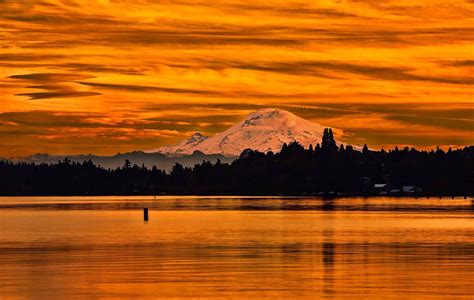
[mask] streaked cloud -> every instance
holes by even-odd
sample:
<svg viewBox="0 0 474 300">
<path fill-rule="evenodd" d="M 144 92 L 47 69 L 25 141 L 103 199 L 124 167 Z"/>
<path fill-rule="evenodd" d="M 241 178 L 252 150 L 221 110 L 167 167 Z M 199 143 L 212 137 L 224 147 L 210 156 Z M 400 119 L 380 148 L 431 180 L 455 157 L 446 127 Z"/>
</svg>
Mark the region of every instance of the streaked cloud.
<svg viewBox="0 0 474 300">
<path fill-rule="evenodd" d="M 16 95 L 29 97 L 29 100 L 38 100 L 56 98 L 69 98 L 84 97 L 100 95 L 100 93 L 91 91 L 80 91 L 75 83 L 76 80 L 79 80 L 93 78 L 93 76 L 63 73 L 31 73 L 33 74 L 13 75 L 8 78 L 23 80 L 29 82 L 41 83 L 39 84 L 25 86 L 26 89 L 46 90 L 46 92 L 29 92 L 14 94 Z"/>
<path fill-rule="evenodd" d="M 185 94 L 195 94 L 212 95 L 219 94 L 219 92 L 200 90 L 180 88 L 165 87 L 153 86 L 133 85 L 121 84 L 96 83 L 90 82 L 77 82 L 83 85 L 89 86 L 106 89 L 118 90 L 122 90 L 142 92 L 155 91 L 170 93 Z"/>
<path fill-rule="evenodd" d="M 337 75 L 332 75 L 326 72 L 333 72 L 348 73 L 382 80 L 397 81 L 430 81 L 435 83 L 462 84 L 470 85 L 474 84 L 474 77 L 452 77 L 421 75 L 413 74 L 414 69 L 407 67 L 395 67 L 379 66 L 345 63 L 330 61 L 295 61 L 291 62 L 281 62 L 245 64 L 237 63 L 230 63 L 227 67 L 250 70 L 270 72 L 276 72 L 285 74 L 300 75 L 305 75 L 321 77 L 338 79 Z M 220 68 L 224 68 L 226 65 L 221 65 Z"/>
<path fill-rule="evenodd" d="M 78 80 L 85 79 L 93 78 L 93 76 L 81 75 L 77 74 L 73 74 L 61 73 L 63 74 L 55 73 L 33 73 L 35 74 L 13 75 L 9 77 L 15 79 L 20 79 L 33 81 L 46 82 L 65 82 Z"/>
<path fill-rule="evenodd" d="M 473 144 L 472 45 L 474 41 L 473 2 L 466 0 L 448 2 L 439 0 L 389 1 L 346 0 L 308 1 L 303 0 L 269 1 L 140 0 L 100 1 L 70 0 L 0 0 L 0 133 L 0 156 L 37 152 L 70 153 L 90 152 L 111 154 L 121 151 L 151 148 L 178 141 L 194 131 L 212 134 L 225 129 L 251 111 L 263 107 L 280 107 L 324 125 L 341 128 L 349 142 L 370 144 L 377 147 L 407 144 L 423 147 Z"/>
</svg>

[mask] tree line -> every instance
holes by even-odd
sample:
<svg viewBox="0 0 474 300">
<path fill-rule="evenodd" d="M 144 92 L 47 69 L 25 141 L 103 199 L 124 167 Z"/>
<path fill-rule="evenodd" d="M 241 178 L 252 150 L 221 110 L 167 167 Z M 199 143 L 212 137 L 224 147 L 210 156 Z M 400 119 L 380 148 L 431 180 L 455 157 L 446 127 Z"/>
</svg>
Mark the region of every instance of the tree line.
<svg viewBox="0 0 474 300">
<path fill-rule="evenodd" d="M 365 145 L 361 152 L 351 146 L 337 145 L 331 129 L 325 129 L 321 143 L 306 149 L 298 143 L 284 144 L 280 152 L 276 153 L 271 152 L 265 153 L 248 149 L 242 152 L 236 160 L 230 163 L 204 161 L 192 167 L 185 167 L 177 162 L 168 173 L 156 167 L 148 168 L 131 164 L 128 160 L 122 167 L 114 169 L 106 169 L 96 165 L 92 161 L 72 162 L 68 158 L 53 164 L 0 161 L 0 195 L 148 195 L 169 194 L 184 195 L 188 194 L 203 195 L 299 195 L 326 194 L 369 195 L 374 193 L 374 183 L 385 183 L 395 186 L 417 186 L 425 195 L 472 195 L 474 187 L 474 146 L 466 147 L 462 149 L 444 151 L 439 149 L 424 152 L 413 148 L 373 151 Z"/>
</svg>

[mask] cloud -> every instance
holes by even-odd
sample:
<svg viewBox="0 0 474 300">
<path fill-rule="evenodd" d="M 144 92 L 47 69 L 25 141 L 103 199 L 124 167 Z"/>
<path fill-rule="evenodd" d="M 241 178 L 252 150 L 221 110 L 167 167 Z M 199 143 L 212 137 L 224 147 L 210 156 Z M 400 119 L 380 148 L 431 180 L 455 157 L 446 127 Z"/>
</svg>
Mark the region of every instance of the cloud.
<svg viewBox="0 0 474 300">
<path fill-rule="evenodd" d="M 354 74 L 368 77 L 380 80 L 397 81 L 424 81 L 438 83 L 453 84 L 470 85 L 474 84 L 474 77 L 452 77 L 448 76 L 444 77 L 439 76 L 417 75 L 410 72 L 416 71 L 413 68 L 405 67 L 379 66 L 356 64 L 346 62 L 328 61 L 294 61 L 292 62 L 272 62 L 260 63 L 256 62 L 252 63 L 233 62 L 227 63 L 226 67 L 240 69 L 280 73 L 292 75 L 302 75 L 320 77 L 334 79 L 338 77 L 326 72 L 347 73 Z"/>
<path fill-rule="evenodd" d="M 70 82 L 78 80 L 89 79 L 94 77 L 92 76 L 75 74 L 61 73 L 35 73 L 31 74 L 15 75 L 9 76 L 9 78 L 18 79 L 28 80 L 32 81 L 49 82 Z"/>
<path fill-rule="evenodd" d="M 26 111 L 22 112 L 8 112 L 0 113 L 0 140 L 3 146 L 1 155 L 7 157 L 32 154 L 40 152 L 45 153 L 67 154 L 92 153 L 103 154 L 116 153 L 120 151 L 130 151 L 149 148 L 152 146 L 168 144 L 183 138 L 187 135 L 175 129 L 169 124 L 159 124 L 159 122 L 148 122 L 139 120 L 134 116 L 124 119 L 111 120 L 112 115 L 108 113 L 76 113 L 56 111 Z"/>
<path fill-rule="evenodd" d="M 26 88 L 47 90 L 44 92 L 39 92 L 17 93 L 16 96 L 25 96 L 29 97 L 29 100 L 42 100 L 56 98 L 67 98 L 86 97 L 100 95 L 101 93 L 89 91 L 84 91 L 78 90 L 78 87 L 74 85 L 74 81 L 77 80 L 93 78 L 93 76 L 77 74 L 63 73 L 30 73 L 32 74 L 13 75 L 8 78 L 30 82 L 40 83 L 42 84 L 26 86 Z"/>
<path fill-rule="evenodd" d="M 148 68 L 141 66 L 133 66 L 111 65 L 109 61 L 108 64 L 69 62 L 66 62 L 72 58 L 66 55 L 52 54 L 41 54 L 29 52 L 22 53 L 0 53 L 0 66 L 16 68 L 46 67 L 52 69 L 56 69 L 79 72 L 82 73 L 107 73 L 133 75 L 144 75 L 144 71 L 148 69 Z M 14 75 L 10 78 L 25 79 L 32 79 L 31 73 L 25 75 Z M 76 80 L 94 78 L 94 76 L 82 76 L 77 78 L 70 78 Z M 76 72 L 73 74 L 66 74 L 66 77 L 77 76 Z M 80 58 L 83 59 L 91 59 L 86 54 Z M 74 59 L 79 59 L 78 55 L 75 55 Z M 59 74 L 55 74 L 54 76 L 59 76 Z"/>
<path fill-rule="evenodd" d="M 141 112 L 131 113 L 118 117 L 111 112 L 100 113 L 47 111 L 11 112 L 0 113 L 0 136 L 4 145 L 16 145 L 25 153 L 37 152 L 70 153 L 90 152 L 99 153 L 115 153 L 119 151 L 146 149 L 165 144 L 171 144 L 184 139 L 189 132 L 200 131 L 208 135 L 222 131 L 244 118 L 246 114 L 259 108 L 268 107 L 255 104 L 227 103 L 171 103 L 173 104 L 150 105 L 143 107 Z M 347 134 L 345 140 L 356 145 L 367 143 L 375 147 L 384 147 L 384 145 L 419 145 L 425 147 L 432 145 L 465 145 L 474 143 L 471 132 L 466 128 L 472 110 L 466 112 L 467 104 L 454 104 L 450 107 L 441 104 L 418 104 L 328 103 L 314 104 L 277 104 L 269 106 L 290 110 L 298 115 L 326 126 L 341 128 Z M 427 117 L 416 118 L 417 112 Z M 450 120 L 447 124 L 444 120 Z"/>
<path fill-rule="evenodd" d="M 29 100 L 39 100 L 57 98 L 68 98 L 85 97 L 92 96 L 101 95 L 101 93 L 95 92 L 75 92 L 71 91 L 71 92 L 66 91 L 64 92 L 42 92 L 24 93 L 14 94 L 17 96 L 25 96 L 29 97 Z"/>
<path fill-rule="evenodd" d="M 331 98 L 335 97 L 334 95 L 318 93 L 287 93 L 255 92 L 242 90 L 234 91 L 228 91 L 210 90 L 200 89 L 180 88 L 156 86 L 146 86 L 142 85 L 120 84 L 102 83 L 77 81 L 77 83 L 95 88 L 109 90 L 121 90 L 131 92 L 159 92 L 177 94 L 188 94 L 231 99 L 237 98 L 256 99 L 302 99 L 322 97 Z"/>
<path fill-rule="evenodd" d="M 62 68 L 80 72 L 99 73 L 111 73 L 116 74 L 137 75 L 144 75 L 143 70 L 145 69 L 144 67 L 122 66 L 105 65 L 88 63 L 60 63 L 54 65 L 54 69 L 55 68 L 63 69 Z"/>
<path fill-rule="evenodd" d="M 416 0 L 400 2 L 384 0 L 298 1 L 261 1 L 147 0 L 93 1 L 71 0 L 0 0 L 0 69 L 0 112 L 22 112 L 13 120 L 0 119 L 0 155 L 32 151 L 61 151 L 109 153 L 143 148 L 150 149 L 162 144 L 175 142 L 188 133 L 197 130 L 210 134 L 224 130 L 250 112 L 261 107 L 276 107 L 289 110 L 303 117 L 328 126 L 340 127 L 351 134 L 348 139 L 376 144 L 399 142 L 444 144 L 455 141 L 472 144 L 472 108 L 465 103 L 472 105 L 472 48 L 474 29 L 471 23 L 472 8 L 466 0 L 449 3 Z M 89 117 L 79 112 L 107 110 L 104 116 Z M 27 113 L 36 110 L 50 110 L 41 114 Z M 407 136 L 407 131 L 413 132 L 413 137 Z"/>
<path fill-rule="evenodd" d="M 153 111 L 160 116 L 148 120 L 157 120 L 180 121 L 186 113 L 186 120 L 193 124 L 206 123 L 213 123 L 204 130 L 211 133 L 222 131 L 244 118 L 249 112 L 266 107 L 273 107 L 288 110 L 302 117 L 323 125 L 336 127 L 353 134 L 351 138 L 353 143 L 363 140 L 365 132 L 374 132 L 373 135 L 381 137 L 388 131 L 393 130 L 391 137 L 400 136 L 405 137 L 408 131 L 417 136 L 437 131 L 445 133 L 452 130 L 455 135 L 466 143 L 474 143 L 470 134 L 474 129 L 474 111 L 471 105 L 453 103 L 452 105 L 429 103 L 424 104 L 402 103 L 375 104 L 371 103 L 321 103 L 317 104 L 311 103 L 294 104 L 276 103 L 268 105 L 236 104 L 189 104 L 155 105 L 150 105 L 143 108 L 147 111 Z M 431 134 L 430 140 L 438 139 L 437 144 L 448 144 L 449 137 Z M 382 144 L 374 140 L 369 140 L 373 144 Z M 195 115 L 191 112 L 201 112 Z M 412 144 L 410 139 L 406 142 Z M 374 127 L 374 123 L 379 125 Z"/>
<path fill-rule="evenodd" d="M 39 61 L 50 60 L 54 60 L 63 58 L 67 57 L 65 55 L 51 54 L 40 54 L 31 52 L 27 52 L 25 53 L 0 53 L 0 61 L 12 62 L 13 61 L 19 61 L 24 62 L 22 61 L 30 62 L 33 60 Z"/>
<path fill-rule="evenodd" d="M 263 12 L 269 14 L 282 15 L 291 18 L 312 18 L 316 17 L 335 18 L 361 18 L 361 16 L 354 13 L 330 8 L 317 8 L 306 5 L 298 5 L 286 6 L 266 5 L 254 3 L 238 4 L 227 3 L 225 4 L 210 4 L 215 8 L 220 9 L 227 12 L 248 14 L 249 12 L 261 14 Z"/>
<path fill-rule="evenodd" d="M 474 141 L 472 137 L 468 132 L 456 131 L 431 124 L 408 122 L 402 118 L 393 118 L 374 113 L 360 113 L 342 117 L 329 118 L 325 120 L 327 126 L 336 127 L 352 134 L 349 139 L 351 143 L 360 144 L 367 144 L 376 147 L 382 147 L 385 145 L 397 145 L 401 146 L 410 145 L 417 145 L 426 148 L 433 148 L 433 145 L 472 145 Z"/>
<path fill-rule="evenodd" d="M 287 109 L 295 112 L 308 118 L 316 118 L 321 117 L 325 118 L 349 116 L 355 114 L 376 114 L 388 119 L 399 120 L 408 123 L 438 127 L 446 129 L 467 130 L 465 131 L 473 130 L 474 120 L 474 108 L 471 104 L 455 103 L 450 104 L 440 103 L 381 103 L 377 104 L 371 103 L 323 103 L 317 104 L 305 103 L 288 105 Z"/>
<path fill-rule="evenodd" d="M 173 30 L 153 29 L 137 28 L 134 30 L 117 30 L 105 32 L 102 37 L 96 36 L 91 39 L 103 39 L 114 44 L 128 44 L 149 46 L 154 45 L 170 45 L 194 46 L 192 47 L 201 46 L 238 45 L 255 45 L 278 46 L 284 46 L 291 47 L 305 44 L 306 40 L 271 34 L 271 28 L 243 27 L 244 28 L 222 29 L 213 28 L 206 30 L 185 30 L 179 31 Z M 263 31 L 268 34 L 258 34 Z"/>
<path fill-rule="evenodd" d="M 473 67 L 474 65 L 474 60 L 456 60 L 458 61 L 453 61 L 443 62 L 442 65 L 447 65 L 457 67 Z"/>
<path fill-rule="evenodd" d="M 218 95 L 221 93 L 207 90 L 201 90 L 181 88 L 164 87 L 154 86 L 144 86 L 140 85 L 120 84 L 99 83 L 85 82 L 81 81 L 77 83 L 79 83 L 83 85 L 100 88 L 108 89 L 123 90 L 139 92 L 144 92 L 155 91 L 171 93 L 184 94 L 188 94 L 211 95 Z"/>
<path fill-rule="evenodd" d="M 57 127 L 89 127 L 95 124 L 94 120 L 104 118 L 108 115 L 97 113 L 68 113 L 57 111 L 45 111 L 31 110 L 33 111 L 28 111 L 6 112 L 0 113 L 0 121 L 13 123 L 22 128 L 32 127 L 41 128 L 40 130 L 50 127 L 53 129 Z"/>
</svg>

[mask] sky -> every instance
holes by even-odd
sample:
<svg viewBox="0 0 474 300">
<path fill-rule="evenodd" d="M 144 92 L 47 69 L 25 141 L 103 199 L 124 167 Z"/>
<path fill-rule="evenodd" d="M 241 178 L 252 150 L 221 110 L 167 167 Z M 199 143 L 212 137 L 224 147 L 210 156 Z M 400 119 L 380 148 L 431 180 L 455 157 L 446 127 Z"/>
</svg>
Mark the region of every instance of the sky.
<svg viewBox="0 0 474 300">
<path fill-rule="evenodd" d="M 332 0 L 304 1 L 282 0 L 253 1 L 155 0 L 0 0 L 0 157 L 18 157 L 36 153 L 67 154 L 91 153 L 105 155 L 136 150 L 146 150 L 180 141 L 197 131 L 210 135 L 224 130 L 259 108 L 272 107 L 284 109 L 317 123 L 334 128 L 338 139 L 355 144 L 366 144 L 375 149 L 406 145 L 424 149 L 437 147 L 460 147 L 474 144 L 474 1 L 404 0 Z"/>
</svg>

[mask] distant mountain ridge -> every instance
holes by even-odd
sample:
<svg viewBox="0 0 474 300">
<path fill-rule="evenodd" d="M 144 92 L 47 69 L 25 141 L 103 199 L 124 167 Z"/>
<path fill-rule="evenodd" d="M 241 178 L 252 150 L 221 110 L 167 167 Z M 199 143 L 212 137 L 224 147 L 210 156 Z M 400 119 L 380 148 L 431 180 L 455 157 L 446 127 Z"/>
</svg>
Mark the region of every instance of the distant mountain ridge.
<svg viewBox="0 0 474 300">
<path fill-rule="evenodd" d="M 186 167 L 191 167 L 203 161 L 209 161 L 213 163 L 217 162 L 218 159 L 224 163 L 230 163 L 235 159 L 221 155 L 207 155 L 197 151 L 189 155 L 174 157 L 170 157 L 161 153 L 147 153 L 140 151 L 134 151 L 136 152 L 121 153 L 111 156 L 101 156 L 89 154 L 85 155 L 59 155 L 37 154 L 25 157 L 10 158 L 9 161 L 18 162 L 45 163 L 50 164 L 56 163 L 67 158 L 71 161 L 81 163 L 85 161 L 91 160 L 94 164 L 99 165 L 107 169 L 113 169 L 123 166 L 126 160 L 128 160 L 133 164 L 140 166 L 144 165 L 148 168 L 155 166 L 168 172 L 175 163 L 179 163 Z"/>
<path fill-rule="evenodd" d="M 191 154 L 195 151 L 199 151 L 206 154 L 220 154 L 226 156 L 238 156 L 243 150 L 248 149 L 257 150 L 263 152 L 273 151 L 274 152 L 279 152 L 284 143 L 289 144 L 296 141 L 306 148 L 311 144 L 315 145 L 320 142 L 323 135 L 324 126 L 299 117 L 294 114 L 284 110 L 269 108 L 264 108 L 251 113 L 243 120 L 223 132 L 218 133 L 211 137 L 207 137 L 199 133 L 193 134 L 190 139 L 181 142 L 175 145 L 161 147 L 147 152 L 154 152 L 163 153 L 169 155 L 176 155 Z"/>
</svg>

